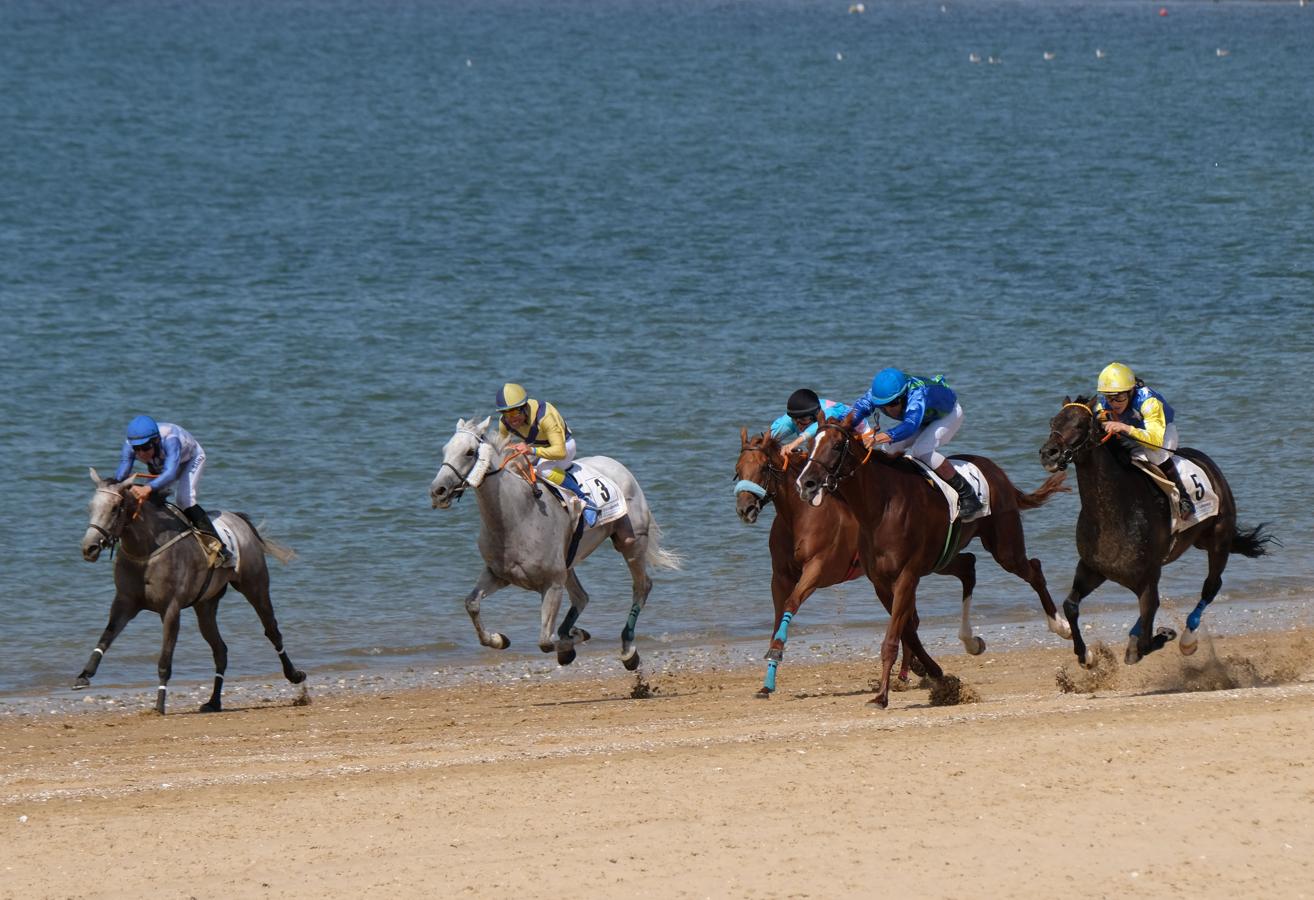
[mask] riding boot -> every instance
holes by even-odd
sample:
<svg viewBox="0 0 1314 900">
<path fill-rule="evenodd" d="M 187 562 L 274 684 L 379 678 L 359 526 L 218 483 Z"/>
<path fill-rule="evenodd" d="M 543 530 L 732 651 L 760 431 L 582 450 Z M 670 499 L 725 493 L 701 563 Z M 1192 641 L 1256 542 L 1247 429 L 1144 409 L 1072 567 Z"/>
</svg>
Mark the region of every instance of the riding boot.
<svg viewBox="0 0 1314 900">
<path fill-rule="evenodd" d="M 584 504 L 583 513 L 586 526 L 591 527 L 596 524 L 599 511 L 597 506 L 588 497 L 575 477 L 570 472 L 563 472 L 560 485 L 576 494 Z"/>
<path fill-rule="evenodd" d="M 1160 472 L 1176 486 L 1178 493 L 1178 509 L 1180 517 L 1184 519 L 1193 518 L 1195 511 L 1195 507 L 1182 481 L 1180 474 L 1177 470 L 1174 457 L 1170 456 L 1167 460 L 1157 466 Z"/>
<path fill-rule="evenodd" d="M 966 519 L 980 512 L 984 507 L 972 487 L 962 475 L 956 472 L 949 483 L 959 495 L 959 519 Z"/>
<path fill-rule="evenodd" d="M 199 531 L 218 540 L 220 561 L 222 566 L 226 566 L 232 564 L 232 556 L 216 529 L 207 512 L 198 504 L 194 504 L 183 511 L 189 522 Z"/>
</svg>

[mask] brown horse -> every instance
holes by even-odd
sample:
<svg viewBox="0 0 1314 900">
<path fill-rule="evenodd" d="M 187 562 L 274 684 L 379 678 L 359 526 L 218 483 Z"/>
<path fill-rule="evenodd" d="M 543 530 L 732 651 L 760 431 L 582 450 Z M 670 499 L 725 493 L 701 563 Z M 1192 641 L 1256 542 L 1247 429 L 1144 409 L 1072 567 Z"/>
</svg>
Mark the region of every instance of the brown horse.
<svg viewBox="0 0 1314 900">
<path fill-rule="evenodd" d="M 1132 664 L 1177 637 L 1171 628 L 1154 629 L 1154 620 L 1159 604 L 1159 584 L 1162 568 L 1194 546 L 1208 553 L 1208 570 L 1199 602 L 1186 619 L 1187 630 L 1178 646 L 1185 655 L 1195 652 L 1202 613 L 1218 592 L 1230 553 L 1254 558 L 1266 554 L 1265 545 L 1274 540 L 1261 525 L 1247 531 L 1237 528 L 1235 502 L 1227 482 L 1213 460 L 1195 449 L 1179 448 L 1174 452 L 1206 470 L 1218 499 L 1218 513 L 1174 535 L 1167 497 L 1148 475 L 1135 468 L 1123 440 L 1106 442 L 1104 429 L 1088 398 L 1078 397 L 1074 402 L 1066 397 L 1060 411 L 1051 421 L 1051 436 L 1039 450 L 1043 468 L 1054 473 L 1075 462 L 1081 506 L 1076 529 L 1078 561 L 1071 591 L 1064 602 L 1064 610 L 1071 627 L 1074 651 L 1083 666 L 1094 666 L 1094 657 L 1081 637 L 1078 621 L 1080 600 L 1109 579 L 1137 593 L 1140 614 L 1130 634 L 1124 662 Z M 1204 497 L 1202 485 L 1196 500 Z"/>
<path fill-rule="evenodd" d="M 796 483 L 801 500 L 820 506 L 827 492 L 835 494 L 853 510 L 859 524 L 858 550 L 866 573 L 891 617 L 881 648 L 882 670 L 879 690 L 871 702 L 883 708 L 887 707 L 891 672 L 901 634 L 916 617 L 916 590 L 921 578 L 935 571 L 945 571 L 943 560 L 954 561 L 963 547 L 977 536 L 1001 567 L 1028 582 L 1038 595 L 1052 631 L 1068 638 L 1067 631 L 1049 594 L 1039 560 L 1027 558 L 1019 511 L 1039 507 L 1057 492 L 1066 491 L 1062 472 L 1051 476 L 1032 494 L 1022 494 L 995 463 L 982 456 L 954 456 L 976 465 L 990 486 L 990 514 L 968 522 L 951 521 L 947 504 L 939 488 L 929 483 L 923 469 L 910 461 L 881 452 L 867 453 L 858 439 L 836 422 L 820 420 L 812 452 Z M 928 675 L 936 679 L 943 677 L 941 666 L 929 659 Z"/>
<path fill-rule="evenodd" d="M 750 440 L 746 429 L 741 429 L 741 449 L 735 470 L 736 509 L 741 521 L 753 525 L 766 505 L 774 502 L 777 512 L 768 538 L 773 571 L 771 587 L 775 614 L 770 645 L 766 657 L 768 664 L 764 685 L 755 696 L 768 699 L 776 689 L 777 668 L 782 661 L 789 626 L 802 604 L 817 590 L 861 577 L 862 571 L 857 552 L 858 524 L 846 504 L 836 503 L 817 508 L 802 502 L 790 488 L 790 467 L 797 469 L 801 457 L 788 458 L 775 438 L 764 433 Z M 963 578 L 965 603 L 974 582 L 974 568 L 969 561 Z M 918 654 L 905 638 L 902 679 L 907 680 L 910 655 Z M 968 635 L 984 649 L 984 642 L 972 636 L 968 627 Z M 916 640 L 914 621 L 911 638 Z"/>
</svg>

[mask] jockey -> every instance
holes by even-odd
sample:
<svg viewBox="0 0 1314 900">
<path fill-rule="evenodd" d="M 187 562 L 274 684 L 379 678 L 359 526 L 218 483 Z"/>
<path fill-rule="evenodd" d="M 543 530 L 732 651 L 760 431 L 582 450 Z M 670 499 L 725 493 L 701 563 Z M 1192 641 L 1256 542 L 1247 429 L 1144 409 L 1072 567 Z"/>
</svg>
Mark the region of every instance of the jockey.
<svg viewBox="0 0 1314 900">
<path fill-rule="evenodd" d="M 1177 470 L 1172 451 L 1178 447 L 1178 433 L 1174 421 L 1174 411 L 1161 394 L 1147 387 L 1126 364 L 1112 362 L 1101 371 L 1097 384 L 1098 396 L 1093 410 L 1102 419 L 1105 431 L 1124 435 L 1138 444 L 1131 454 L 1134 459 L 1145 460 L 1155 465 L 1178 488 L 1180 516 L 1189 519 L 1194 513 L 1194 506 Z"/>
<path fill-rule="evenodd" d="M 561 415 L 552 404 L 528 398 L 524 389 L 520 384 L 508 383 L 497 394 L 496 407 L 501 414 L 499 422 L 499 434 L 504 440 L 513 437 L 518 440 L 510 448 L 528 454 L 537 472 L 551 483 L 570 490 L 583 501 L 585 524 L 590 527 L 597 522 L 598 509 L 587 496 L 578 481 L 569 471 L 576 454 L 576 444 L 572 434 Z"/>
<path fill-rule="evenodd" d="M 114 480 L 121 481 L 128 478 L 136 461 L 144 462 L 153 478 L 144 484 L 134 484 L 128 489 L 140 503 L 154 494 L 163 498 L 173 487 L 177 486 L 177 504 L 194 528 L 218 540 L 223 564 L 231 563 L 231 554 L 218 534 L 208 514 L 198 503 L 197 491 L 206 463 L 206 452 L 191 434 L 176 424 L 159 422 L 147 415 L 138 415 L 132 419 L 127 428 L 119 465 Z"/>
<path fill-rule="evenodd" d="M 982 504 L 971 486 L 938 450 L 958 432 L 965 416 L 954 391 L 945 383 L 943 376 L 928 379 L 911 376 L 896 368 L 886 368 L 876 374 L 870 390 L 855 402 L 843 424 L 848 427 L 877 411 L 899 421 L 893 428 L 863 435 L 863 444 L 869 448 L 879 444 L 888 453 L 902 452 L 923 462 L 958 493 L 960 517 L 967 518 L 981 511 Z"/>
<path fill-rule="evenodd" d="M 768 432 L 780 442 L 790 441 L 781 448 L 786 455 L 814 437 L 818 428 L 817 415 L 824 411 L 827 418 L 841 420 L 850 412 L 850 407 L 840 402 L 828 399 L 822 399 L 811 389 L 801 388 L 792 393 L 788 399 L 786 413 L 773 421 Z M 871 430 L 865 419 L 859 421 L 857 428 L 859 434 L 867 434 Z"/>
</svg>

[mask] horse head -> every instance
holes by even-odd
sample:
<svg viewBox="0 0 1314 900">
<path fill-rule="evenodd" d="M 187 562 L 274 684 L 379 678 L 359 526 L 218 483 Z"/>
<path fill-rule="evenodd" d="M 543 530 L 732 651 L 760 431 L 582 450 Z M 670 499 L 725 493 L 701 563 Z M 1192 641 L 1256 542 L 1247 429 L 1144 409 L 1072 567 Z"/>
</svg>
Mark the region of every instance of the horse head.
<svg viewBox="0 0 1314 900">
<path fill-rule="evenodd" d="M 820 506 L 827 492 L 835 491 L 840 481 L 852 473 L 852 464 L 856 465 L 856 456 L 851 447 L 854 436 L 836 420 L 827 419 L 819 412 L 818 417 L 818 429 L 807 461 L 796 480 L 796 487 L 801 498 L 813 506 Z"/>
<path fill-rule="evenodd" d="M 100 478 L 95 468 L 90 468 L 89 474 L 96 486 L 89 508 L 89 522 L 81 544 L 82 556 L 88 561 L 96 561 L 104 548 L 111 546 L 119 540 L 125 527 L 139 514 L 141 506 L 127 489 L 131 484 L 132 478 L 117 482 Z"/>
<path fill-rule="evenodd" d="M 1074 400 L 1065 396 L 1061 410 L 1050 420 L 1051 430 L 1049 438 L 1039 450 L 1042 465 L 1047 471 L 1056 472 L 1066 468 L 1078 454 L 1099 444 L 1104 436 L 1104 430 L 1093 409 L 1093 400 L 1080 396 Z"/>
<path fill-rule="evenodd" d="M 741 520 L 748 524 L 755 523 L 764 507 L 772 501 L 777 490 L 784 484 L 788 462 L 778 441 L 766 432 L 750 440 L 745 427 L 741 429 L 741 451 L 735 467 L 735 482 L 736 509 Z"/>
<path fill-rule="evenodd" d="M 479 488 L 500 449 L 486 435 L 492 417 L 487 417 L 481 422 L 458 420 L 455 432 L 443 448 L 443 461 L 430 487 L 430 495 L 433 508 L 447 508 L 462 496 L 467 487 Z"/>
</svg>

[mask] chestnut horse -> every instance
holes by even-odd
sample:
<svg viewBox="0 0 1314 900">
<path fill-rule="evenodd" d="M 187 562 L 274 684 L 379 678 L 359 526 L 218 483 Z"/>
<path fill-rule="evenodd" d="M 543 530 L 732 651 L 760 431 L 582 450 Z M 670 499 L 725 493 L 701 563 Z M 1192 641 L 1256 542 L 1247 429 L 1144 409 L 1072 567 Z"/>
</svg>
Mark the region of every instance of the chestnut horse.
<svg viewBox="0 0 1314 900">
<path fill-rule="evenodd" d="M 1122 440 L 1106 442 L 1103 424 L 1096 417 L 1091 399 L 1080 397 L 1073 401 L 1066 397 L 1059 412 L 1051 421 L 1051 435 L 1039 451 L 1043 468 L 1054 473 L 1075 462 L 1081 506 L 1076 529 L 1078 560 L 1072 588 L 1063 605 L 1072 632 L 1074 652 L 1082 666 L 1094 666 L 1094 656 L 1082 639 L 1078 625 L 1080 600 L 1109 579 L 1137 593 L 1140 614 L 1130 634 L 1124 662 L 1132 664 L 1177 637 L 1171 628 L 1154 629 L 1162 567 L 1195 546 L 1208 554 L 1208 571 L 1198 604 L 1188 616 L 1179 648 L 1187 656 L 1197 649 L 1197 630 L 1206 607 L 1218 593 L 1230 553 L 1254 558 L 1264 555 L 1272 537 L 1264 532 L 1264 524 L 1246 531 L 1237 527 L 1235 501 L 1223 474 L 1208 456 L 1191 448 L 1179 448 L 1174 452 L 1206 470 L 1218 496 L 1218 513 L 1174 535 L 1166 494 L 1144 473 L 1136 469 Z"/>
<path fill-rule="evenodd" d="M 834 494 L 851 508 L 859 525 L 858 549 L 864 570 L 891 617 L 881 648 L 882 671 L 879 691 L 870 703 L 887 708 L 891 673 L 900 639 L 909 623 L 916 621 L 916 590 L 921 578 L 935 571 L 939 560 L 956 558 L 961 549 L 977 536 L 1001 567 L 1028 582 L 1041 600 L 1051 630 L 1065 638 L 1070 637 L 1048 591 L 1039 559 L 1028 559 L 1019 511 L 1039 507 L 1057 492 L 1065 491 L 1063 472 L 1049 477 L 1036 492 L 1022 494 L 995 463 L 985 457 L 960 455 L 952 458 L 973 462 L 990 486 L 990 514 L 961 524 L 951 521 L 948 506 L 939 488 L 929 483 L 923 468 L 908 460 L 881 452 L 867 453 L 859 440 L 836 422 L 820 420 L 811 455 L 795 483 L 802 501 L 819 505 L 827 492 Z M 940 666 L 927 657 L 928 676 L 938 679 L 944 675 Z"/>
<path fill-rule="evenodd" d="M 741 449 L 735 471 L 736 510 L 741 520 L 752 525 L 768 503 L 774 503 L 777 511 L 768 540 L 772 563 L 771 591 L 775 610 L 765 683 L 756 696 L 767 699 L 775 690 L 778 664 L 782 661 L 789 628 L 801 605 L 817 590 L 861 577 L 863 572 L 858 555 L 858 524 L 847 505 L 839 502 L 816 506 L 803 502 L 789 486 L 804 457 L 800 453 L 786 458 L 778 440 L 765 433 L 749 439 L 746 429 L 741 429 Z M 970 620 L 971 596 L 976 582 L 974 554 L 960 553 L 939 573 L 957 577 L 962 585 L 962 617 L 958 636 L 968 654 L 979 655 L 987 648 L 984 639 L 974 634 Z M 914 618 L 910 634 L 904 634 L 903 666 L 898 677 L 908 679 L 909 661 L 921 646 L 915 634 L 918 623 Z"/>
</svg>

